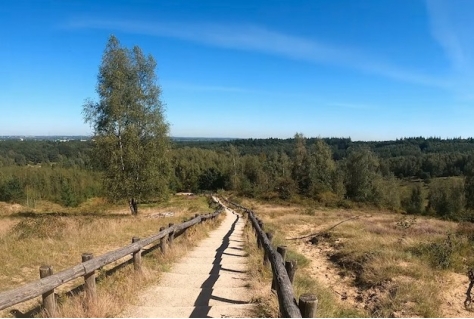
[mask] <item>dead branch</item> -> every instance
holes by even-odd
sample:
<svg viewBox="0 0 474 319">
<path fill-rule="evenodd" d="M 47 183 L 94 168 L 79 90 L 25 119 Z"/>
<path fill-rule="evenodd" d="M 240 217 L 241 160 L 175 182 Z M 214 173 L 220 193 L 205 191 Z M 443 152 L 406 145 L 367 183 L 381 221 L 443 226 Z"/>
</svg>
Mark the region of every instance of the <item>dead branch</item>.
<svg viewBox="0 0 474 319">
<path fill-rule="evenodd" d="M 353 216 L 349 218 L 340 222 L 325 230 L 325 231 L 314 233 L 307 235 L 299 237 L 293 238 L 286 238 L 286 240 L 293 240 L 304 239 L 310 237 L 319 236 L 323 234 L 328 232 L 336 227 L 341 224 L 350 220 L 356 219 L 360 217 L 361 216 Z"/>
</svg>

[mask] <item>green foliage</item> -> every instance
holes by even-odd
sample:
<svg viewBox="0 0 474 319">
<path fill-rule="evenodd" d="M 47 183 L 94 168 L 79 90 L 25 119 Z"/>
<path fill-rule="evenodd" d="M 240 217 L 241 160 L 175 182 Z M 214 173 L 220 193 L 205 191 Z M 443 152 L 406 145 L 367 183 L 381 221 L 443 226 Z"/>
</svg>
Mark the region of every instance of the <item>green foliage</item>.
<svg viewBox="0 0 474 319">
<path fill-rule="evenodd" d="M 350 199 L 361 202 L 370 202 L 374 197 L 374 192 L 373 181 L 377 178 L 379 163 L 377 157 L 369 150 L 360 148 L 358 149 L 352 149 L 345 161 L 345 180 L 346 194 Z"/>
<path fill-rule="evenodd" d="M 306 141 L 302 133 L 298 133 L 294 135 L 295 144 L 293 154 L 292 177 L 296 184 L 298 188 L 298 193 L 303 194 L 307 194 L 309 191 L 311 182 L 310 181 L 310 162 L 308 154 L 306 147 Z"/>
<path fill-rule="evenodd" d="M 428 206 L 428 210 L 448 219 L 458 219 L 462 213 L 464 209 L 465 196 L 464 193 L 464 185 L 463 180 L 459 179 L 449 178 L 451 179 L 432 181 L 428 197 L 429 201 Z"/>
<path fill-rule="evenodd" d="M 465 182 L 464 187 L 466 203 L 466 208 L 470 210 L 474 210 L 474 160 L 471 156 L 465 169 Z"/>
<path fill-rule="evenodd" d="M 76 206 L 90 198 L 101 195 L 101 187 L 98 174 L 89 170 L 59 168 L 54 166 L 38 167 L 18 166 L 0 167 L 0 201 L 5 201 L 29 204 L 39 200 L 46 200 L 69 206 Z"/>
<path fill-rule="evenodd" d="M 89 153 L 91 146 L 91 141 L 85 141 L 76 140 L 66 141 L 41 140 L 6 140 L 0 142 L 0 167 L 4 167 L 16 165 L 18 166 L 44 164 L 53 164 L 58 167 L 79 168 L 83 169 L 89 166 Z"/>
<path fill-rule="evenodd" d="M 296 188 L 296 186 L 293 180 L 289 177 L 281 177 L 278 181 L 276 187 L 276 189 L 278 193 L 279 198 L 285 200 L 289 200 L 292 196 Z"/>
<path fill-rule="evenodd" d="M 329 146 L 321 139 L 317 139 L 310 149 L 309 155 L 310 169 L 310 194 L 316 196 L 321 193 L 333 191 L 336 165 L 332 157 L 332 152 Z"/>
<path fill-rule="evenodd" d="M 399 182 L 394 176 L 383 177 L 379 175 L 375 175 L 373 178 L 371 187 L 372 187 L 371 193 L 372 195 L 371 202 L 381 207 L 385 207 L 393 210 L 397 210 L 401 207 L 400 194 L 400 187 Z"/>
<path fill-rule="evenodd" d="M 121 47 L 117 38 L 111 35 L 105 50 L 99 72 L 97 90 L 99 97 L 99 102 L 88 101 L 84 106 L 85 121 L 90 123 L 94 130 L 94 150 L 93 154 L 96 165 L 104 172 L 104 183 L 107 196 L 114 201 L 126 198 L 139 201 L 151 198 L 162 198 L 166 196 L 168 188 L 169 166 L 167 153 L 169 141 L 168 136 L 168 125 L 164 119 L 162 102 L 160 100 L 161 89 L 156 83 L 156 76 L 154 70 L 157 64 L 151 56 L 145 57 L 139 47 L 135 47 L 131 50 Z M 136 208 L 131 205 L 132 213 L 137 214 Z"/>
<path fill-rule="evenodd" d="M 205 171 L 199 176 L 199 189 L 202 190 L 209 190 L 216 191 L 219 189 L 224 189 L 226 184 L 226 176 L 221 172 L 220 172 L 215 168 L 210 168 Z"/>
<path fill-rule="evenodd" d="M 457 249 L 459 244 L 457 238 L 454 236 L 449 234 L 444 240 L 435 242 L 427 243 L 422 244 L 414 249 L 415 254 L 425 257 L 429 262 L 432 267 L 436 269 L 448 269 L 452 267 L 455 259 L 455 253 Z"/>
<path fill-rule="evenodd" d="M 98 133 L 93 141 L 13 140 L 0 141 L 0 200 L 25 203 L 32 208 L 38 200 L 48 200 L 68 206 L 80 205 L 85 199 L 103 194 L 122 193 L 124 189 L 137 189 L 133 179 L 137 165 L 156 167 L 139 171 L 146 180 L 143 185 L 151 197 L 165 196 L 168 190 L 175 191 L 230 190 L 235 194 L 266 199 L 301 200 L 314 199 L 327 206 L 353 207 L 355 201 L 397 210 L 401 206 L 409 213 L 417 214 L 423 212 L 425 199 L 422 189 L 409 189 L 400 204 L 400 177 L 406 182 L 424 178 L 430 204 L 426 210 L 432 214 L 451 219 L 474 221 L 474 139 L 411 138 L 380 142 L 354 142 L 346 138 L 305 138 L 301 133 L 290 139 L 252 139 L 229 141 L 174 141 L 170 150 L 165 141 L 157 156 L 147 155 L 150 162 L 140 162 L 140 154 L 157 154 L 141 146 L 131 130 L 121 130 L 123 153 L 111 150 L 120 144 L 118 136 L 113 134 L 108 140 Z M 105 107 L 109 101 L 114 107 L 109 110 L 115 117 L 100 117 L 105 128 L 126 120 L 118 115 L 123 110 L 133 119 L 140 119 L 138 109 L 131 98 L 135 95 L 133 75 L 128 80 L 121 76 L 111 81 L 105 81 L 105 75 L 115 75 L 113 68 L 101 66 L 98 91 L 121 83 L 125 89 L 89 105 Z M 117 47 L 116 61 L 126 62 L 121 71 L 137 70 L 139 65 L 145 66 L 141 70 L 149 70 L 153 63 L 138 52 Z M 458 186 L 452 187 L 453 180 L 438 176 L 456 176 L 465 174 L 464 199 Z M 92 166 L 97 169 L 111 168 L 110 175 L 103 174 L 111 182 L 100 185 L 100 175 L 90 170 Z M 122 171 L 121 158 L 131 161 L 125 168 L 125 177 L 117 179 L 115 172 Z M 104 62 L 111 63 L 113 59 L 104 56 Z M 107 166 L 102 161 L 109 159 Z M 128 196 L 115 196 L 121 199 Z"/>
<path fill-rule="evenodd" d="M 63 182 L 62 184 L 61 191 L 61 202 L 64 206 L 69 207 L 74 207 L 78 206 L 79 202 L 74 193 L 72 188 L 67 182 Z"/>
<path fill-rule="evenodd" d="M 421 187 L 420 185 L 417 185 L 412 187 L 410 196 L 402 201 L 402 206 L 408 214 L 419 214 L 423 213 L 424 209 L 424 199 Z"/>
<path fill-rule="evenodd" d="M 14 202 L 18 202 L 24 199 L 25 195 L 25 193 L 18 177 L 14 176 L 9 180 L 7 181 L 0 187 L 0 200 L 3 201 Z"/>
</svg>

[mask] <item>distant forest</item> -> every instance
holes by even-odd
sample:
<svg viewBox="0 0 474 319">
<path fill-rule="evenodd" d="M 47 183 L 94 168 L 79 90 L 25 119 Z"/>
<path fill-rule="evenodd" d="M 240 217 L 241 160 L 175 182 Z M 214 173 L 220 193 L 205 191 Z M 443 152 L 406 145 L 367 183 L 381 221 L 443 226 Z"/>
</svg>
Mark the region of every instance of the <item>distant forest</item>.
<svg viewBox="0 0 474 319">
<path fill-rule="evenodd" d="M 412 213 L 435 214 L 445 218 L 471 220 L 471 210 L 474 206 L 474 139 L 449 139 L 417 137 L 378 142 L 353 141 L 349 138 L 307 138 L 297 133 L 294 138 L 284 139 L 191 140 L 185 139 L 172 140 L 169 158 L 172 168 L 169 183 L 169 192 L 186 191 L 195 192 L 225 190 L 233 191 L 239 195 L 278 200 L 313 200 L 317 203 L 329 206 L 349 206 L 359 203 Z M 67 206 L 78 205 L 88 198 L 101 195 L 100 172 L 96 171 L 89 155 L 94 141 L 14 140 L 0 140 L 0 200 L 18 202 L 41 200 L 51 200 Z"/>
</svg>

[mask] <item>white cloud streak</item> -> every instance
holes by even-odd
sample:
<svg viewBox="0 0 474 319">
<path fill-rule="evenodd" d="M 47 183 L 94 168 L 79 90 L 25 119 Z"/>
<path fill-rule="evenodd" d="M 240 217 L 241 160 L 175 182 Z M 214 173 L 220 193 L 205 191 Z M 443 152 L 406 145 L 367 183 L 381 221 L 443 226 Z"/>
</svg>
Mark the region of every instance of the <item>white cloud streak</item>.
<svg viewBox="0 0 474 319">
<path fill-rule="evenodd" d="M 466 61 L 465 53 L 460 42 L 459 36 L 453 29 L 451 18 L 448 10 L 447 3 L 443 1 L 433 0 L 427 0 L 427 6 L 430 22 L 431 32 L 434 38 L 441 46 L 444 50 L 453 67 L 457 69 L 461 69 Z"/>
<path fill-rule="evenodd" d="M 373 74 L 399 81 L 444 88 L 448 88 L 450 83 L 442 79 L 404 69 L 371 56 L 355 48 L 337 47 L 313 40 L 272 31 L 255 25 L 222 25 L 206 23 L 193 24 L 187 23 L 148 23 L 133 21 L 129 21 L 82 19 L 76 19 L 68 24 L 68 28 L 89 28 L 94 29 L 117 30 L 130 33 L 175 38 L 217 47 L 263 53 L 298 60 L 303 60 L 318 64 L 328 64 L 356 69 L 365 73 Z"/>
<path fill-rule="evenodd" d="M 433 37 L 438 43 L 445 53 L 447 59 L 451 67 L 450 81 L 455 92 L 462 100 L 470 101 L 474 100 L 474 61 L 474 1 L 468 1 L 428 0 L 426 0 L 426 5 L 428 14 L 430 21 L 430 30 Z"/>
</svg>

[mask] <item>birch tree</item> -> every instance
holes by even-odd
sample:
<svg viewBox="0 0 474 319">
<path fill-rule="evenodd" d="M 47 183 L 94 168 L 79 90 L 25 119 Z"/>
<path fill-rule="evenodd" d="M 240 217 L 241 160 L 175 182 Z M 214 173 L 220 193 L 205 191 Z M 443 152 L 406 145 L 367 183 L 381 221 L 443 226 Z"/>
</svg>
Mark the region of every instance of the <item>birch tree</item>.
<svg viewBox="0 0 474 319">
<path fill-rule="evenodd" d="M 83 107 L 83 113 L 86 122 L 90 123 L 93 130 L 94 148 L 93 156 L 96 163 L 103 173 L 103 181 L 108 198 L 114 201 L 127 199 L 133 216 L 138 214 L 138 203 L 149 198 L 164 198 L 167 194 L 170 168 L 168 156 L 169 142 L 168 132 L 169 127 L 164 117 L 163 105 L 160 99 L 161 89 L 158 85 L 155 73 L 156 63 L 151 55 L 145 56 L 139 47 L 135 46 L 132 50 L 122 47 L 116 37 L 111 36 L 106 46 L 99 70 L 97 87 L 98 101 L 87 100 Z"/>
</svg>

